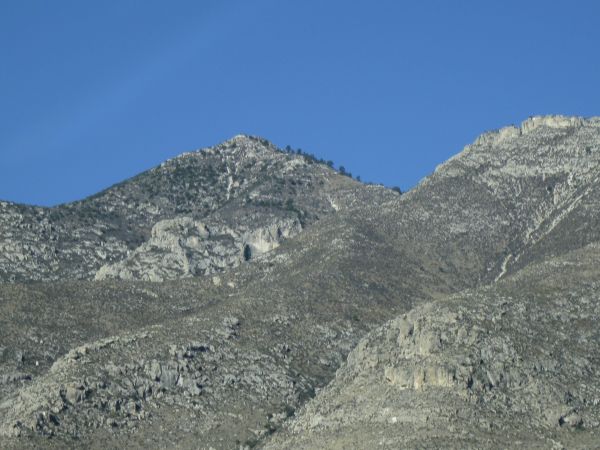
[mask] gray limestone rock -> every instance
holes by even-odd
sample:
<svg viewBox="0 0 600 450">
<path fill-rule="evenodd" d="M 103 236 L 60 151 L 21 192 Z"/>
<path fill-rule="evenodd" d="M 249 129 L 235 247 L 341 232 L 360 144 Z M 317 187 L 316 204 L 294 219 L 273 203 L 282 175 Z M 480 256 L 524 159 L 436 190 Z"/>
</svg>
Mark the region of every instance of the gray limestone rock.
<svg viewBox="0 0 600 450">
<path fill-rule="evenodd" d="M 221 271 L 238 264 L 245 245 L 251 253 L 260 254 L 270 250 L 284 238 L 296 234 L 301 226 L 306 226 L 346 205 L 340 194 L 352 185 L 352 181 L 337 174 L 329 167 L 304 156 L 283 152 L 264 139 L 239 135 L 217 146 L 183 154 L 147 171 L 84 200 L 49 208 L 36 207 L 0 201 L 0 280 L 7 281 L 112 278 L 157 280 L 172 277 L 177 278 Z M 148 266 L 160 260 L 161 252 L 168 260 L 154 271 Z M 208 231 L 203 224 L 213 227 Z"/>
<path fill-rule="evenodd" d="M 269 224 L 262 227 L 254 228 L 236 223 L 237 230 L 225 225 L 209 225 L 196 221 L 189 217 L 179 217 L 175 219 L 161 221 L 153 227 L 151 238 L 135 250 L 123 261 L 101 267 L 95 276 L 95 280 L 114 279 L 158 281 L 211 274 L 235 267 L 244 262 L 257 257 L 278 247 L 283 239 L 291 237 L 300 232 L 302 228 L 297 218 L 260 217 L 260 220 Z M 258 218 L 250 217 L 250 221 L 254 222 Z"/>
<path fill-rule="evenodd" d="M 0 201 L 0 291 L 0 438 L 5 448 L 198 448 L 247 448 L 595 448 L 600 424 L 598 269 L 600 233 L 600 118 L 534 117 L 519 126 L 486 133 L 403 196 L 381 186 L 361 184 L 306 156 L 281 152 L 263 139 L 240 136 L 212 148 L 185 154 L 83 201 L 44 209 Z"/>
</svg>

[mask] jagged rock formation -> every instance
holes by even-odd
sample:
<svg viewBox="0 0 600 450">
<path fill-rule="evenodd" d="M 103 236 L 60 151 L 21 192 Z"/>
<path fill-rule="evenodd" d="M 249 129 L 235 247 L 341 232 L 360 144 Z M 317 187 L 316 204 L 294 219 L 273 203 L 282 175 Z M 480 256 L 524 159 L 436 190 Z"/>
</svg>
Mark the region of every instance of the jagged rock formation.
<svg viewBox="0 0 600 450">
<path fill-rule="evenodd" d="M 599 225 L 600 119 L 542 117 L 484 135 L 402 197 L 384 187 L 363 185 L 301 156 L 283 153 L 258 138 L 238 137 L 212 149 L 181 156 L 89 200 L 48 210 L 4 203 L 0 219 L 3 246 L 11 251 L 0 255 L 2 277 L 6 280 L 47 280 L 42 283 L 0 283 L 0 435 L 7 448 L 105 446 L 136 448 L 241 448 L 267 445 L 273 448 L 507 447 L 518 441 L 524 446 L 590 448 L 598 440 L 599 339 L 593 325 L 599 314 L 597 294 Z M 110 244 L 104 259 L 97 256 L 96 239 Z M 77 226 L 86 239 L 70 238 Z M 90 211 L 94 221 L 84 222 L 82 211 Z M 34 226 L 33 217 L 49 220 Z M 64 218 L 48 216 L 64 211 Z"/>
<path fill-rule="evenodd" d="M 233 229 L 226 225 L 207 225 L 185 216 L 159 222 L 153 227 L 150 239 L 135 250 L 126 259 L 113 264 L 102 266 L 96 274 L 95 279 L 100 280 L 111 278 L 116 279 L 158 281 L 211 274 L 235 267 L 243 262 L 248 261 L 279 246 L 281 240 L 293 236 L 301 231 L 302 227 L 298 218 L 283 218 L 256 214 L 245 218 L 249 225 L 237 223 Z M 265 223 L 261 228 L 258 224 L 259 221 Z"/>
</svg>

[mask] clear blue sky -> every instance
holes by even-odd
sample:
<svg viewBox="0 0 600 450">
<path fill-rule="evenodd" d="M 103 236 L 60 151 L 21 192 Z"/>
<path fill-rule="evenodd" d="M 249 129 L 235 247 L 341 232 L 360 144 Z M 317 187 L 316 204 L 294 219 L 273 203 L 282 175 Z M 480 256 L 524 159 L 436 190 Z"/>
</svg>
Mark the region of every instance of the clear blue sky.
<svg viewBox="0 0 600 450">
<path fill-rule="evenodd" d="M 158 1 L 0 0 L 0 199 L 47 205 L 79 199 L 185 151 L 215 144 L 241 132 L 263 136 L 280 146 L 291 145 L 335 161 L 363 179 L 407 189 L 483 131 L 522 121 L 531 115 L 556 113 L 587 116 L 600 115 L 600 1 L 454 1 L 322 0 Z"/>
</svg>

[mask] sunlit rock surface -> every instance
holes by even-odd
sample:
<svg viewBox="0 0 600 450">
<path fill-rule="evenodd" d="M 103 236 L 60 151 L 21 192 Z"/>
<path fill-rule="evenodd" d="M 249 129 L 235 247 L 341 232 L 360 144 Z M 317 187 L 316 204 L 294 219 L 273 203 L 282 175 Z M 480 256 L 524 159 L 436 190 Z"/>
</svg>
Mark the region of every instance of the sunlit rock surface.
<svg viewBox="0 0 600 450">
<path fill-rule="evenodd" d="M 263 139 L 241 136 L 209 149 L 187 153 L 83 201 L 48 209 L 0 202 L 0 426 L 2 448 L 480 448 L 595 448 L 600 440 L 599 284 L 600 120 L 551 116 L 530 118 L 521 125 L 485 133 L 403 196 L 381 186 L 362 184 L 305 155 L 281 151 Z"/>
</svg>

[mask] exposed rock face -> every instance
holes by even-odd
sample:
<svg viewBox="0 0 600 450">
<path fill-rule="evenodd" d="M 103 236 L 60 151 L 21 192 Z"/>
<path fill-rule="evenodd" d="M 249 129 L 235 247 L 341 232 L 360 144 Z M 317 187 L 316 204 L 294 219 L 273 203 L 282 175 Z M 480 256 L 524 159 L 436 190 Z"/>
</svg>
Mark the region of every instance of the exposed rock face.
<svg viewBox="0 0 600 450">
<path fill-rule="evenodd" d="M 600 119 L 553 117 L 531 118 L 522 125 L 485 134 L 402 197 L 380 186 L 362 185 L 304 157 L 278 151 L 260 138 L 238 137 L 212 149 L 186 154 L 85 201 L 48 209 L 2 203 L 0 271 L 4 280 L 40 280 L 44 283 L 0 283 L 0 439 L 6 448 L 48 447 L 187 448 L 245 448 L 267 445 L 271 448 L 493 448 L 521 447 L 594 448 L 599 440 L 600 337 L 597 333 L 600 224 Z M 84 281 L 48 282 L 59 277 Z"/>
<path fill-rule="evenodd" d="M 544 127 L 562 129 L 574 128 L 583 126 L 586 122 L 583 118 L 578 117 L 574 117 L 554 115 L 555 116 L 535 116 L 528 119 L 521 124 L 521 133 L 527 133 L 539 127 Z M 596 119 L 589 119 L 587 122 L 596 126 L 600 126 L 600 122 Z"/>
<path fill-rule="evenodd" d="M 210 274 L 238 266 L 242 262 L 250 260 L 279 246 L 280 240 L 296 235 L 302 228 L 298 218 L 285 219 L 274 217 L 268 220 L 269 224 L 258 228 L 248 228 L 238 225 L 237 231 L 225 225 L 207 225 L 188 217 L 179 217 L 175 219 L 161 221 L 153 227 L 151 238 L 134 251 L 123 261 L 101 267 L 95 277 L 96 281 L 109 278 L 117 279 L 157 281 Z"/>
</svg>

